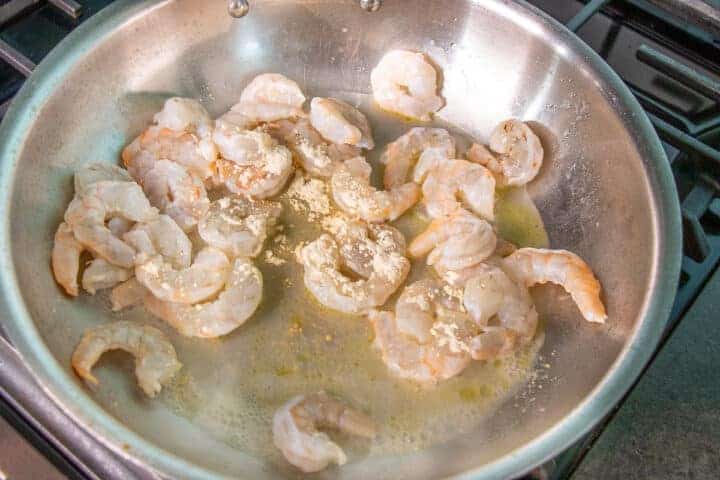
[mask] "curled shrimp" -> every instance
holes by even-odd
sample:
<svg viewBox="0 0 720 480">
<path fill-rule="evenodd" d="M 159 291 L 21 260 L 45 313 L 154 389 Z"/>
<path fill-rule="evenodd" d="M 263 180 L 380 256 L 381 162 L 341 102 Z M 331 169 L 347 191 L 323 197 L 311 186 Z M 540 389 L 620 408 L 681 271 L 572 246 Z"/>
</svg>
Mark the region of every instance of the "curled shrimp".
<svg viewBox="0 0 720 480">
<path fill-rule="evenodd" d="M 126 308 L 142 304 L 145 297 L 148 293 L 148 291 L 136 278 L 132 277 L 114 287 L 110 294 L 111 309 L 114 311 L 119 311 Z"/>
<path fill-rule="evenodd" d="M 131 353 L 135 358 L 135 373 L 140 387 L 149 397 L 153 397 L 161 390 L 162 386 L 168 383 L 182 366 L 178 360 L 174 347 L 161 331 L 148 325 L 142 325 L 128 321 L 117 321 L 101 325 L 86 330 L 72 356 L 72 365 L 76 373 L 85 380 L 97 386 L 99 380 L 91 373 L 92 368 L 105 351 L 120 349 Z"/>
<path fill-rule="evenodd" d="M 310 123 L 325 139 L 336 144 L 347 144 L 370 150 L 374 148 L 374 143 L 370 127 L 366 117 L 357 109 L 347 103 L 337 99 L 316 97 L 311 101 L 310 118 Z"/>
<path fill-rule="evenodd" d="M 340 209 L 349 214 L 369 222 L 382 222 L 395 220 L 418 201 L 420 194 L 418 185 L 411 183 L 406 183 L 390 190 L 380 191 L 369 184 L 369 166 L 363 157 L 357 157 L 347 161 L 336 169 L 331 178 L 331 185 L 332 197 Z"/>
<path fill-rule="evenodd" d="M 214 138 L 227 137 L 219 145 L 221 156 L 217 163 L 217 183 L 224 184 L 231 192 L 261 199 L 275 195 L 283 188 L 293 171 L 292 155 L 286 147 L 277 143 L 269 134 L 259 130 L 244 130 L 228 125 L 216 127 Z"/>
<path fill-rule="evenodd" d="M 166 160 L 157 160 L 142 179 L 143 189 L 152 205 L 168 215 L 185 231 L 191 230 L 197 223 L 199 218 L 203 216 L 209 207 L 209 202 L 204 184 L 199 178 L 192 174 L 183 166 L 177 163 Z"/>
<path fill-rule="evenodd" d="M 84 249 L 83 245 L 75 239 L 71 228 L 63 221 L 58 227 L 54 237 L 54 242 L 51 257 L 52 271 L 57 282 L 70 296 L 76 296 L 80 293 L 77 280 L 80 266 L 80 257 Z"/>
<path fill-rule="evenodd" d="M 231 267 L 227 256 L 221 251 L 212 247 L 206 247 L 198 253 L 191 266 L 183 269 L 177 270 L 160 255 L 155 256 L 135 267 L 135 276 L 154 296 L 163 301 L 187 304 L 193 304 L 204 300 L 214 295 L 222 289 L 226 282 Z"/>
<path fill-rule="evenodd" d="M 85 290 L 93 295 L 99 290 L 113 287 L 118 284 L 127 280 L 132 276 L 132 270 L 116 266 L 100 258 L 93 260 L 84 271 L 82 277 L 82 285 Z"/>
<path fill-rule="evenodd" d="M 259 305 L 262 298 L 263 279 L 260 272 L 249 259 L 237 257 L 234 261 L 223 290 L 214 301 L 194 305 L 166 302 L 159 299 L 152 295 L 145 295 L 145 305 L 148 310 L 174 327 L 183 335 L 191 337 L 213 338 L 225 335 L 242 325 L 255 311 Z"/>
<path fill-rule="evenodd" d="M 425 151 L 432 150 L 433 158 L 444 158 L 451 159 L 456 157 L 455 139 L 444 129 L 440 128 L 414 127 L 391 143 L 387 145 L 386 149 L 381 158 L 381 163 L 385 164 L 384 185 L 387 190 L 403 184 L 408 181 L 411 170 Z M 422 178 L 417 178 L 415 183 L 421 183 Z"/>
<path fill-rule="evenodd" d="M 436 218 L 451 214 L 455 211 L 463 207 L 468 209 L 480 216 L 489 220 L 494 220 L 495 186 L 495 179 L 488 169 L 480 165 L 463 160 L 447 160 L 430 171 L 422 186 L 425 207 L 431 217 Z"/>
<path fill-rule="evenodd" d="M 140 186 L 133 182 L 115 181 L 100 181 L 90 185 L 80 194 L 71 201 L 65 214 L 65 221 L 72 230 L 75 237 L 84 247 L 113 264 L 126 268 L 130 268 L 134 265 L 135 250 L 117 237 L 106 226 L 105 221 L 112 216 L 121 217 L 134 222 L 140 222 L 152 220 L 158 215 L 157 209 L 152 207 L 145 196 Z"/>
<path fill-rule="evenodd" d="M 77 169 L 74 175 L 74 188 L 76 193 L 81 193 L 89 186 L 100 181 L 127 181 L 132 182 L 133 180 L 129 173 L 124 169 L 116 165 L 104 162 L 95 162 L 86 164 Z"/>
<path fill-rule="evenodd" d="M 383 361 L 391 372 L 398 377 L 424 384 L 431 385 L 443 380 L 456 376 L 466 368 L 471 359 L 465 341 L 458 339 L 455 331 L 457 327 L 455 323 L 438 322 L 435 328 L 430 331 L 435 333 L 429 341 L 422 343 L 415 337 L 404 333 L 399 329 L 396 316 L 391 312 L 371 310 L 368 317 L 373 327 L 375 335 L 374 345 L 380 351 Z"/>
<path fill-rule="evenodd" d="M 505 258 L 504 264 L 512 275 L 528 287 L 538 284 L 553 283 L 560 285 L 570 294 L 585 319 L 590 322 L 605 323 L 607 316 L 604 306 L 600 298 L 601 285 L 588 265 L 577 255 L 569 251 L 531 248 L 521 248 Z"/>
<path fill-rule="evenodd" d="M 272 73 L 257 75 L 245 88 L 241 94 L 239 103 L 232 107 L 232 110 L 254 122 L 268 122 L 282 119 L 299 117 L 303 116 L 302 106 L 305 101 L 305 97 L 297 83 L 280 74 Z"/>
<path fill-rule="evenodd" d="M 170 160 L 186 167 L 188 171 L 203 180 L 207 179 L 213 175 L 216 161 L 218 155 L 217 148 L 211 138 L 213 127 L 209 116 L 203 107 L 195 100 L 176 98 L 167 99 L 162 110 L 154 116 L 156 124 L 150 126 L 128 145 L 123 150 L 121 155 L 123 163 L 132 177 L 141 184 L 146 174 L 158 160 Z"/>
<path fill-rule="evenodd" d="M 371 86 L 375 102 L 382 108 L 409 118 L 422 121 L 430 121 L 430 114 L 439 110 L 443 106 L 443 101 L 437 94 L 437 73 L 435 69 L 426 59 L 423 53 L 400 50 L 394 50 L 385 54 L 371 73 Z"/>
<path fill-rule="evenodd" d="M 259 254 L 270 229 L 274 226 L 283 208 L 279 203 L 260 200 L 253 200 L 239 196 L 222 198 L 212 203 L 207 213 L 200 221 L 198 225 L 198 232 L 200 236 L 207 244 L 223 251 L 231 258 L 240 257 L 253 257 Z"/>
<path fill-rule="evenodd" d="M 526 123 L 515 119 L 510 119 L 500 123 L 491 133 L 489 139 L 489 148 L 500 155 L 496 160 L 489 152 L 483 152 L 477 148 L 470 153 L 480 162 L 484 161 L 486 166 L 499 176 L 502 184 L 516 186 L 527 184 L 536 177 L 542 165 L 544 150 L 539 139 Z"/>
<path fill-rule="evenodd" d="M 213 127 L 213 121 L 205 108 L 196 99 L 177 97 L 171 97 L 166 100 L 162 110 L 154 115 L 153 119 L 156 125 L 161 128 L 165 128 L 176 131 L 185 131 L 193 133 L 201 137 L 206 137 L 210 134 Z"/>
<path fill-rule="evenodd" d="M 289 462 L 304 472 L 308 473 L 320 471 L 332 462 L 341 465 L 346 464 L 347 458 L 343 450 L 324 433 L 317 429 L 322 428 L 333 428 L 349 434 L 370 438 L 375 435 L 376 427 L 374 423 L 369 417 L 320 391 L 314 394 L 295 396 L 275 412 L 273 419 L 273 442 Z"/>
<path fill-rule="evenodd" d="M 382 305 L 404 281 L 410 269 L 410 263 L 404 255 L 404 241 L 402 246 L 388 236 L 382 236 L 372 229 L 354 228 L 352 232 L 353 238 L 342 238 L 345 248 L 339 248 L 338 241 L 328 234 L 322 234 L 319 238 L 299 250 L 299 260 L 304 266 L 304 284 L 321 304 L 342 312 L 356 314 L 364 313 L 369 309 Z M 351 277 L 342 272 L 346 268 L 352 272 Z M 360 244 L 357 248 L 349 246 L 350 242 Z M 349 256 L 354 252 L 362 252 L 356 257 Z"/>
<path fill-rule="evenodd" d="M 331 143 L 326 142 L 314 127 L 310 123 L 307 119 L 301 119 L 295 123 L 281 128 L 288 131 L 281 135 L 293 152 L 300 166 L 311 175 L 319 177 L 330 177 L 338 166 L 346 160 L 358 156 L 361 152 L 360 148 L 352 145 Z"/>
<path fill-rule="evenodd" d="M 144 263 L 148 258 L 160 255 L 175 268 L 182 269 L 191 266 L 192 244 L 187 235 L 169 215 L 160 214 L 154 219 L 134 225 L 130 231 L 123 234 L 122 239 L 137 251 L 136 263 Z"/>
<path fill-rule="evenodd" d="M 534 336 L 538 322 L 538 316 L 527 288 L 511 279 L 501 268 L 487 264 L 481 264 L 480 268 L 476 268 L 475 275 L 467 281 L 463 294 L 463 304 L 476 323 L 481 329 L 481 333 L 474 336 L 470 343 L 471 356 L 477 360 L 487 360 L 508 354 L 520 345 L 527 344 Z"/>
<path fill-rule="evenodd" d="M 111 233 L 117 237 L 120 238 L 132 228 L 134 224 L 130 221 L 122 217 L 113 217 L 107 221 L 107 226 Z"/>
<path fill-rule="evenodd" d="M 428 253 L 427 263 L 435 268 L 441 276 L 446 271 L 460 270 L 478 264 L 490 256 L 495 251 L 497 238 L 492 227 L 488 222 L 473 215 L 465 210 L 461 209 L 448 216 L 433 220 L 426 230 L 415 238 L 409 245 L 408 250 L 411 257 L 419 258 Z"/>
<path fill-rule="evenodd" d="M 323 227 L 335 237 L 344 264 L 351 272 L 362 277 L 369 278 L 374 268 L 375 256 L 378 248 L 404 255 L 406 246 L 405 239 L 402 233 L 394 227 L 383 224 L 367 224 L 362 222 L 350 220 L 344 217 L 328 217 L 323 223 Z"/>
</svg>

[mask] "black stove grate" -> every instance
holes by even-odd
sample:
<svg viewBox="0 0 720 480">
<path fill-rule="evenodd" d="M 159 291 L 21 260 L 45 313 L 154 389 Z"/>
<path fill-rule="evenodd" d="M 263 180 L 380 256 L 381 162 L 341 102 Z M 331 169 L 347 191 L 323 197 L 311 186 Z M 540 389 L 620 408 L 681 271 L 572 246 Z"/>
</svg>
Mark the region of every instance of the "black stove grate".
<svg viewBox="0 0 720 480">
<path fill-rule="evenodd" d="M 711 72 L 720 72 L 720 18 L 704 11 L 708 3 L 698 0 L 592 0 L 582 3 L 572 16 L 565 15 L 567 5 L 580 3 L 568 0 L 529 0 L 562 21 L 591 45 L 615 68 L 614 57 L 621 56 L 631 69 L 616 68 L 639 100 L 666 146 L 680 194 L 684 234 L 684 250 L 680 285 L 666 333 L 667 337 L 699 294 L 720 260 L 720 163 L 720 82 Z M 58 42 L 81 22 L 109 4 L 113 0 L 85 0 L 81 5 L 73 0 L 0 0 L 0 118 L 4 115 L 13 97 L 34 67 Z M 535 478 L 569 478 L 612 418 L 617 407 L 603 423 L 572 448 L 531 475 Z M 639 35 L 642 39 L 630 54 L 618 54 L 617 43 L 630 35 Z M 601 17 L 604 25 L 601 34 L 583 27 Z M 635 73 L 640 64 L 654 73 L 649 81 Z M 46 452 L 50 447 L 42 442 L 33 442 Z M 566 4 L 561 10 L 556 9 L 559 3 Z"/>
</svg>

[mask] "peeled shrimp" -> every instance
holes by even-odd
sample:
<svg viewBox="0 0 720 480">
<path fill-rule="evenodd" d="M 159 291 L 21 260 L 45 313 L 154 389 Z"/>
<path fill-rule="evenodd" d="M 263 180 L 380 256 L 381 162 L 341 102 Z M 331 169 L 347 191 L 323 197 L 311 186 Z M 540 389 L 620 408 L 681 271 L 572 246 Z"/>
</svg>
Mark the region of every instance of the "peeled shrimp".
<svg viewBox="0 0 720 480">
<path fill-rule="evenodd" d="M 200 137 L 206 137 L 210 134 L 213 127 L 213 121 L 205 108 L 196 99 L 177 97 L 171 97 L 166 100 L 162 110 L 154 115 L 153 119 L 156 125 L 161 128 L 165 128 L 176 131 L 185 131 L 194 133 Z"/>
<path fill-rule="evenodd" d="M 269 134 L 258 130 L 244 130 L 231 127 L 217 127 L 214 138 L 218 139 L 223 135 L 223 143 L 219 143 L 221 158 L 217 163 L 217 183 L 223 183 L 231 192 L 261 199 L 275 195 L 283 188 L 293 171 L 292 155 L 286 147 L 278 144 Z"/>
<path fill-rule="evenodd" d="M 537 328 L 538 316 L 527 288 L 523 285 L 515 282 L 501 268 L 483 263 L 474 275 L 466 284 L 463 295 L 463 304 L 482 331 L 471 340 L 470 347 L 472 357 L 477 360 L 486 360 L 505 355 L 513 351 L 517 346 L 528 343 L 533 337 Z"/>
<path fill-rule="evenodd" d="M 415 339 L 420 343 L 427 343 L 433 339 L 433 327 L 437 321 L 452 324 L 468 321 L 470 317 L 462 311 L 461 296 L 463 290 L 450 288 L 433 279 L 423 279 L 405 287 L 395 305 L 395 322 L 398 331 Z M 462 350 L 467 350 L 463 347 L 458 348 Z"/>
<path fill-rule="evenodd" d="M 456 324 L 440 322 L 437 329 L 432 329 L 438 336 L 425 343 L 421 343 L 415 338 L 400 331 L 394 314 L 390 312 L 371 310 L 368 315 L 375 333 L 375 346 L 381 353 L 383 361 L 391 372 L 399 377 L 424 384 L 434 384 L 442 380 L 457 376 L 469 363 L 471 358 L 465 347 L 465 342 L 458 341 L 455 334 Z"/>
<path fill-rule="evenodd" d="M 480 165 L 463 160 L 447 160 L 430 171 L 422 186 L 425 207 L 431 217 L 436 218 L 451 214 L 463 206 L 480 216 L 489 220 L 494 220 L 495 186 L 495 179 L 488 169 Z"/>
<path fill-rule="evenodd" d="M 518 186 L 526 184 L 535 178 L 541 168 L 544 154 L 543 148 L 539 139 L 531 129 L 525 123 L 515 119 L 509 119 L 499 124 L 491 133 L 489 139 L 489 148 L 500 155 L 494 162 L 491 156 L 481 155 L 475 156 L 479 160 L 486 159 L 486 166 L 500 176 L 502 184 Z"/>
<path fill-rule="evenodd" d="M 80 194 L 89 186 L 99 181 L 134 181 L 129 173 L 124 169 L 114 164 L 103 162 L 96 162 L 87 164 L 78 168 L 74 175 L 74 187 L 76 194 Z"/>
<path fill-rule="evenodd" d="M 153 397 L 161 390 L 162 386 L 168 383 L 182 366 L 178 360 L 174 348 L 165 335 L 156 328 L 127 321 L 117 321 L 101 325 L 86 330 L 80 342 L 77 346 L 72 356 L 72 365 L 75 371 L 80 377 L 89 382 L 97 385 L 98 381 L 91 371 L 92 367 L 106 351 L 120 349 L 128 352 L 135 356 L 135 371 L 138 382 L 141 388 L 149 397 Z"/>
<path fill-rule="evenodd" d="M 177 98 L 167 99 L 163 109 L 155 115 L 156 124 L 149 127 L 127 146 L 122 152 L 123 163 L 132 177 L 142 184 L 146 174 L 158 160 L 170 160 L 186 167 L 188 171 L 203 180 L 207 179 L 213 175 L 218 152 L 211 137 L 212 129 L 212 122 L 204 108 L 196 100 Z"/>
<path fill-rule="evenodd" d="M 590 268 L 580 257 L 569 251 L 531 248 L 521 248 L 505 258 L 505 265 L 513 276 L 528 287 L 538 284 L 553 283 L 560 285 L 570 294 L 585 319 L 590 322 L 605 323 L 607 316 L 604 306 L 600 298 L 601 285 Z"/>
<path fill-rule="evenodd" d="M 133 277 L 113 288 L 110 295 L 111 307 L 112 311 L 118 311 L 130 307 L 142 304 L 145 297 L 148 293 L 148 291 L 137 279 Z"/>
<path fill-rule="evenodd" d="M 324 391 L 313 394 L 296 396 L 276 411 L 273 420 L 273 441 L 290 463 L 307 473 L 320 471 L 332 462 L 341 465 L 346 464 L 347 458 L 343 450 L 324 433 L 317 428 L 333 428 L 349 434 L 370 438 L 375 435 L 376 427 L 373 421 L 363 413 L 348 407 L 341 402 L 328 396 Z"/>
<path fill-rule="evenodd" d="M 143 263 L 155 255 L 161 255 L 165 261 L 175 268 L 180 269 L 190 267 L 193 244 L 187 235 L 169 215 L 162 214 L 149 221 L 136 224 L 131 230 L 123 235 L 122 239 L 137 251 L 136 263 Z"/>
<path fill-rule="evenodd" d="M 409 246 L 408 250 L 411 257 L 418 258 L 430 252 L 427 259 L 427 263 L 433 266 L 441 275 L 446 271 L 463 269 L 478 264 L 490 256 L 495 250 L 497 239 L 492 226 L 486 221 L 464 210 L 460 209 L 451 215 L 434 220 L 425 231 L 416 237 Z"/>
<path fill-rule="evenodd" d="M 369 278 L 374 268 L 375 257 L 378 247 L 387 251 L 392 251 L 404 255 L 406 246 L 405 239 L 402 233 L 392 226 L 384 224 L 367 224 L 362 222 L 350 220 L 343 217 L 333 217 L 325 220 L 323 226 L 334 236 L 339 248 L 340 254 L 346 267 L 355 274 L 365 278 Z"/>
<path fill-rule="evenodd" d="M 336 240 L 328 234 L 324 234 L 300 250 L 299 259 L 304 266 L 304 281 L 307 288 L 321 304 L 342 312 L 355 314 L 364 313 L 369 309 L 382 305 L 404 281 L 410 269 L 410 263 L 404 255 L 404 246 L 392 241 L 388 237 L 378 240 L 372 230 L 365 230 L 364 235 L 358 235 L 354 241 L 360 243 L 363 247 L 355 249 L 364 255 L 354 258 L 349 256 L 354 250 L 348 247 L 340 249 Z M 341 271 L 352 266 L 358 269 L 352 273 L 359 279 L 353 279 Z M 346 244 L 349 239 L 342 239 Z"/>
<path fill-rule="evenodd" d="M 183 335 L 192 337 L 213 338 L 227 334 L 244 323 L 252 315 L 259 305 L 262 297 L 263 280 L 260 272 L 249 259 L 238 258 L 233 261 L 233 266 L 223 290 L 215 301 L 200 304 L 191 305 L 161 301 L 153 295 L 145 295 L 145 305 L 148 310 L 174 327 Z"/>
<path fill-rule="evenodd" d="M 130 221 L 122 217 L 113 217 L 107 221 L 107 226 L 111 233 L 117 237 L 120 238 L 131 229 L 134 224 Z"/>
<path fill-rule="evenodd" d="M 132 270 L 116 266 L 100 258 L 93 260 L 84 271 L 82 277 L 82 285 L 85 290 L 93 295 L 99 290 L 113 287 L 118 284 L 127 280 L 132 276 Z"/>
<path fill-rule="evenodd" d="M 226 255 L 221 251 L 212 247 L 206 247 L 199 252 L 191 266 L 177 271 L 170 263 L 166 263 L 162 256 L 158 255 L 135 267 L 136 278 L 159 300 L 186 304 L 193 304 L 204 300 L 214 295 L 222 289 L 226 282 L 230 269 L 230 263 Z"/>
<path fill-rule="evenodd" d="M 406 183 L 390 190 L 380 191 L 369 184 L 369 166 L 363 157 L 357 157 L 347 161 L 337 168 L 331 179 L 331 187 L 333 199 L 340 209 L 349 214 L 369 222 L 382 222 L 395 220 L 418 201 L 420 194 L 418 186 L 413 183 Z M 363 172 L 359 176 L 357 172 Z"/>
<path fill-rule="evenodd" d="M 437 128 L 414 127 L 391 143 L 387 145 L 386 149 L 381 158 L 381 162 L 385 164 L 384 181 L 385 188 L 389 189 L 407 183 L 412 168 L 426 150 L 432 150 L 434 158 L 443 158 L 451 159 L 455 157 L 456 152 L 454 139 L 445 129 Z M 417 178 L 415 183 L 421 183 L 422 178 Z M 418 176 L 425 176 L 418 173 Z"/>
<path fill-rule="evenodd" d="M 71 201 L 65 214 L 65 221 L 72 230 L 76 239 L 88 249 L 112 264 L 126 268 L 130 268 L 134 265 L 135 250 L 113 234 L 104 223 L 109 217 L 119 216 L 131 221 L 138 222 L 153 220 L 158 214 L 157 210 L 150 205 L 140 186 L 133 182 L 115 181 L 100 181 L 90 185 L 80 194 Z"/>
<path fill-rule="evenodd" d="M 198 225 L 198 232 L 200 236 L 207 244 L 223 251 L 231 258 L 240 257 L 253 257 L 259 254 L 270 229 L 274 226 L 283 208 L 279 203 L 260 200 L 253 200 L 239 196 L 231 197 L 225 197 L 212 203 L 208 212 L 200 221 Z"/>
<path fill-rule="evenodd" d="M 257 75 L 242 91 L 239 103 L 232 107 L 232 110 L 253 121 L 260 122 L 268 122 L 276 120 L 303 116 L 302 106 L 305 101 L 305 97 L 297 83 L 280 74 L 272 73 Z"/>
<path fill-rule="evenodd" d="M 199 218 L 205 214 L 209 206 L 209 202 L 204 184 L 199 178 L 192 174 L 183 166 L 177 163 L 166 160 L 157 160 L 145 175 L 142 180 L 143 189 L 152 205 L 168 215 L 185 231 L 191 230 L 197 223 Z"/>
<path fill-rule="evenodd" d="M 367 118 L 358 110 L 349 104 L 340 100 L 332 98 L 322 98 L 316 97 L 311 101 L 310 122 L 315 129 L 326 139 L 332 143 L 353 145 L 370 150 L 374 148 L 374 142 Z"/>
<path fill-rule="evenodd" d="M 55 234 L 51 258 L 52 268 L 54 276 L 57 282 L 69 295 L 76 296 L 80 293 L 77 280 L 80 266 L 80 256 L 84 249 L 83 245 L 76 240 L 71 229 L 66 223 L 61 222 Z"/>
<path fill-rule="evenodd" d="M 282 136 L 294 153 L 297 160 L 304 170 L 314 176 L 321 177 L 330 177 L 338 166 L 346 160 L 358 156 L 361 152 L 360 148 L 352 145 L 328 143 L 322 137 L 312 126 L 308 120 L 300 119 L 297 123 L 283 126 L 283 130 L 288 129 Z"/>
<path fill-rule="evenodd" d="M 371 83 L 374 99 L 381 108 L 415 120 L 427 121 L 431 119 L 430 114 L 439 110 L 443 106 L 443 101 L 437 94 L 437 73 L 422 53 L 399 50 L 394 50 L 385 54 L 371 73 Z"/>
</svg>

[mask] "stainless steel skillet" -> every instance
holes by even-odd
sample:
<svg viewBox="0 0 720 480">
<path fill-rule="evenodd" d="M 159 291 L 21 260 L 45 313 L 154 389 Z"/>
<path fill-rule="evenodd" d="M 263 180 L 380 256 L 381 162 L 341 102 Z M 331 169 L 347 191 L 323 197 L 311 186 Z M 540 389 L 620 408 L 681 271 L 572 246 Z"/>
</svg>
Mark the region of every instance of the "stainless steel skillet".
<svg viewBox="0 0 720 480">
<path fill-rule="evenodd" d="M 589 261 L 603 283 L 610 319 L 605 328 L 580 322 L 570 302 L 561 300 L 548 305 L 542 374 L 472 433 L 423 451 L 370 459 L 322 474 L 329 478 L 415 478 L 463 475 L 469 478 L 504 478 L 520 474 L 561 451 L 599 420 L 631 385 L 655 347 L 669 311 L 678 277 L 681 240 L 677 197 L 665 154 L 646 116 L 616 74 L 572 34 L 530 6 L 506 1 L 387 1 L 378 13 L 361 12 L 354 1 L 254 1 L 249 16 L 235 21 L 227 15 L 224 2 L 176 1 L 118 2 L 83 25 L 45 59 L 16 98 L 0 129 L 0 240 L 1 324 L 49 395 L 98 438 L 130 461 L 141 462 L 172 478 L 238 477 L 259 478 L 277 476 L 277 470 L 220 442 L 160 404 L 145 402 L 122 375 L 92 396 L 69 371 L 69 355 L 83 328 L 110 316 L 108 310 L 90 301 L 69 301 L 55 287 L 48 265 L 52 234 L 72 193 L 70 177 L 75 165 L 93 158 L 114 161 L 121 147 L 144 126 L 165 97 L 172 94 L 198 97 L 217 115 L 234 102 L 242 85 L 258 71 L 279 71 L 297 80 L 308 94 L 367 95 L 370 70 L 386 50 L 397 47 L 425 51 L 442 70 L 445 107 L 439 117 L 483 141 L 496 121 L 513 115 L 534 122 L 547 150 L 546 165 L 530 190 L 548 227 L 552 245 L 576 251 Z M 393 135 L 381 124 L 375 126 L 381 145 Z"/>
</svg>

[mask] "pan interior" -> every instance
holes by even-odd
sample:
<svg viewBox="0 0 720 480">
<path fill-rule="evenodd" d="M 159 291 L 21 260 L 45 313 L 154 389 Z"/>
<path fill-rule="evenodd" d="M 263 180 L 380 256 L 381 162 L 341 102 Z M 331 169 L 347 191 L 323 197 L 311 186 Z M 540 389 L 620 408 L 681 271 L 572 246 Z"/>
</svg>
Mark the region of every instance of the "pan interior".
<svg viewBox="0 0 720 480">
<path fill-rule="evenodd" d="M 448 105 L 439 113 L 439 122 L 456 126 L 463 134 L 485 143 L 492 127 L 503 118 L 516 117 L 530 121 L 546 148 L 545 165 L 529 190 L 542 215 L 552 247 L 568 249 L 581 255 L 593 268 L 602 283 L 610 320 L 605 327 L 583 323 L 571 299 L 558 288 L 537 289 L 545 336 L 531 381 L 523 384 L 485 420 L 439 445 L 374 456 L 323 474 L 329 478 L 425 478 L 458 473 L 494 461 L 542 435 L 568 415 L 597 386 L 625 351 L 646 311 L 658 259 L 658 205 L 652 189 L 653 178 L 644 160 L 648 147 L 635 129 L 631 113 L 585 59 L 567 46 L 561 34 L 542 19 L 504 2 L 387 2 L 377 14 L 364 13 L 352 2 L 314 1 L 253 1 L 250 16 L 234 21 L 225 12 L 225 2 L 159 2 L 106 34 L 68 73 L 39 110 L 18 156 L 10 207 L 11 251 L 18 284 L 27 308 L 48 349 L 70 378 L 69 358 L 84 328 L 114 319 L 103 296 L 68 299 L 57 288 L 48 267 L 53 234 L 72 195 L 72 174 L 79 164 L 95 161 L 117 162 L 119 150 L 147 124 L 166 98 L 176 95 L 199 98 L 214 116 L 231 106 L 248 80 L 260 72 L 280 72 L 296 80 L 308 96 L 335 96 L 361 105 L 372 121 L 378 145 L 390 141 L 408 127 L 385 118 L 368 100 L 370 70 L 388 49 L 402 48 L 426 52 L 442 71 L 442 94 Z M 229 337 L 212 341 L 189 340 L 171 333 L 188 374 L 158 402 L 145 400 L 135 387 L 130 360 L 114 353 L 103 359 L 97 370 L 103 387 L 89 394 L 112 416 L 157 446 L 214 473 L 255 478 L 276 476 L 277 467 L 235 447 L 253 442 L 248 436 L 262 429 L 234 430 L 235 439 L 217 432 L 233 425 L 267 424 L 267 417 L 252 418 L 251 403 L 282 402 L 273 393 L 276 382 L 293 382 L 292 366 L 278 361 L 273 375 L 259 376 L 253 393 L 243 389 L 240 378 L 253 368 L 254 356 L 272 356 L 284 346 L 278 337 L 244 343 L 263 325 L 253 320 Z M 264 267 L 266 296 L 261 313 L 293 325 L 295 311 L 271 310 L 285 294 L 283 268 Z M 382 375 L 381 363 L 367 367 L 368 375 Z M 142 311 L 130 311 L 124 317 L 149 319 Z M 482 400 L 480 380 L 476 389 L 465 395 Z M 418 389 L 418 402 L 432 393 Z M 326 340 L 321 327 L 316 332 L 319 343 Z M 358 459 L 367 453 L 359 443 Z M 342 344 L 330 338 L 328 348 Z M 231 402 L 237 409 L 218 408 Z M 135 446 L 121 445 L 132 454 Z"/>
</svg>

